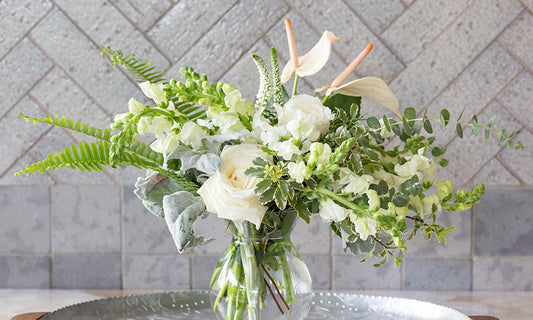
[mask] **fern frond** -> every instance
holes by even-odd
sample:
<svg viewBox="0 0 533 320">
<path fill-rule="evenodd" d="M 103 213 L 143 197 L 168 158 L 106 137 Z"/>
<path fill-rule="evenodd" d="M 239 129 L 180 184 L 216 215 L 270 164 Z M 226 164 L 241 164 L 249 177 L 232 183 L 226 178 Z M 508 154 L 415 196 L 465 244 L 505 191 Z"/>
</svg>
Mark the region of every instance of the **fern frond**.
<svg viewBox="0 0 533 320">
<path fill-rule="evenodd" d="M 145 60 L 136 59 L 134 54 L 130 54 L 126 56 L 123 56 L 123 52 L 119 50 L 113 51 L 110 47 L 106 47 L 102 46 L 100 50 L 103 58 L 105 59 L 107 58 L 111 63 L 113 65 L 119 64 L 138 82 L 143 82 L 148 81 L 154 83 L 160 82 L 166 80 L 163 78 L 164 72 L 155 70 L 155 67 L 152 67 L 150 62 Z M 107 53 L 108 57 L 105 57 Z"/>
<path fill-rule="evenodd" d="M 186 115 L 189 120 L 193 121 L 197 119 L 204 119 L 208 116 L 206 115 L 207 111 L 206 108 L 195 104 L 181 102 L 180 103 L 178 98 L 172 99 L 172 100 L 177 110 Z"/>
<path fill-rule="evenodd" d="M 134 153 L 123 152 L 113 164 L 110 159 L 110 150 L 111 144 L 106 141 L 98 141 L 98 144 L 93 143 L 81 142 L 76 146 L 75 144 L 64 148 L 64 151 L 54 153 L 53 155 L 49 154 L 46 159 L 30 165 L 15 174 L 17 175 L 26 174 L 39 172 L 40 173 L 50 170 L 55 170 L 60 167 L 73 169 L 77 169 L 83 171 L 103 171 L 104 166 L 115 168 L 118 167 L 132 166 L 143 169 L 151 169 L 167 176 L 173 179 L 184 186 L 187 190 L 194 191 L 198 190 L 199 186 L 195 183 L 188 180 L 184 177 L 174 172 L 162 169 L 158 163 L 144 158 Z"/>
</svg>

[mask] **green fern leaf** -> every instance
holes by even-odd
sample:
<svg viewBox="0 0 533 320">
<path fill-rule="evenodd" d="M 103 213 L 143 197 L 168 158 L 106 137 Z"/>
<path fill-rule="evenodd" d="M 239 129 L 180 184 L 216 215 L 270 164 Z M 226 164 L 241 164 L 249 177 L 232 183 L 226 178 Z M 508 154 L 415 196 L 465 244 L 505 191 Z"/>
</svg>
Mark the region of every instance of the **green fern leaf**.
<svg viewBox="0 0 533 320">
<path fill-rule="evenodd" d="M 102 46 L 100 50 L 103 58 L 105 59 L 107 58 L 111 63 L 113 65 L 119 64 L 138 82 L 143 82 L 148 81 L 152 83 L 156 83 L 166 80 L 163 78 L 164 72 L 160 71 L 154 71 L 156 67 L 150 67 L 151 63 L 149 61 L 145 61 L 135 58 L 135 55 L 131 54 L 124 57 L 122 51 L 118 50 L 114 51 L 109 47 Z"/>
</svg>

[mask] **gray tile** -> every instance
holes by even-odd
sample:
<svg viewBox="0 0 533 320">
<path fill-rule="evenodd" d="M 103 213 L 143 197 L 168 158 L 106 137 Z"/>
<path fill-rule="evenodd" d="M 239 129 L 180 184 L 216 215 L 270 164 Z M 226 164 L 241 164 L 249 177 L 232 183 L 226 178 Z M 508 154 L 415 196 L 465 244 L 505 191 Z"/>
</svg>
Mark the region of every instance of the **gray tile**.
<svg viewBox="0 0 533 320">
<path fill-rule="evenodd" d="M 466 291 L 471 290 L 472 272 L 472 261 L 469 259 L 406 259 L 404 267 L 404 289 L 409 290 L 453 291 Z"/>
<path fill-rule="evenodd" d="M 464 186 L 474 176 L 479 169 L 496 155 L 505 145 L 499 142 L 496 137 L 496 134 L 492 133 L 492 137 L 485 144 L 483 131 L 477 136 L 473 135 L 469 127 L 464 129 L 464 139 L 457 138 L 448 145 L 448 150 L 444 156 L 445 158 L 450 160 L 449 165 L 445 168 L 438 168 L 437 177 L 444 180 L 451 180 L 456 186 Z M 504 128 L 509 132 L 521 129 L 521 124 L 496 101 L 494 101 L 478 116 L 479 124 L 486 125 L 492 116 L 497 115 L 497 119 L 493 128 L 499 129 Z M 454 130 L 453 126 L 447 130 Z"/>
<path fill-rule="evenodd" d="M 308 225 L 303 220 L 299 219 L 291 235 L 291 240 L 301 254 L 326 254 L 330 252 L 330 239 L 331 233 L 329 224 L 325 222 L 316 214 Z"/>
<path fill-rule="evenodd" d="M 421 256 L 428 257 L 445 257 L 449 256 L 460 257 L 469 257 L 471 253 L 471 221 L 472 219 L 471 210 L 460 212 L 442 212 L 437 215 L 437 223 L 446 227 L 451 226 L 455 226 L 457 230 L 447 235 L 447 244 L 440 243 L 433 237 L 431 241 L 427 241 L 427 238 L 422 236 L 421 229 L 415 237 L 406 243 L 407 250 L 406 258 Z"/>
<path fill-rule="evenodd" d="M 0 1 L 0 57 L 4 56 L 15 44 L 21 38 L 49 11 L 52 6 L 51 1 L 11 0 Z"/>
<path fill-rule="evenodd" d="M 63 253 L 79 253 L 83 252 L 100 253 L 111 253 L 120 251 L 120 191 L 118 187 L 106 186 L 55 186 L 52 190 L 53 234 L 53 246 L 54 252 Z"/>
<path fill-rule="evenodd" d="M 30 153 L 34 159 L 38 159 L 37 162 L 47 158 L 48 154 L 53 154 L 56 152 L 62 152 L 65 147 L 71 147 L 72 143 L 78 146 L 78 142 L 75 141 L 68 135 L 66 130 L 59 128 L 54 128 L 44 136 L 30 151 Z M 105 173 L 100 171 L 84 172 L 77 169 L 63 168 L 52 171 L 47 172 L 56 179 L 59 183 L 63 184 L 82 185 L 80 184 L 103 185 L 110 185 L 114 183 Z M 38 126 L 47 126 L 43 124 L 38 124 Z"/>
<path fill-rule="evenodd" d="M 123 187 L 123 203 L 124 213 L 123 217 L 124 223 L 123 227 L 124 237 L 124 251 L 127 253 L 177 253 L 176 247 L 173 241 L 164 219 L 158 218 L 147 210 L 139 199 L 134 195 L 132 187 Z"/>
<path fill-rule="evenodd" d="M 533 223 L 533 211 L 531 211 L 533 195 L 533 190 L 527 189 L 489 189 L 486 192 L 481 203 L 477 204 L 474 210 L 474 254 L 477 256 L 506 256 L 533 255 L 533 249 L 530 244 L 533 242 L 533 230 L 530 228 Z"/>
<path fill-rule="evenodd" d="M 109 46 L 115 50 L 121 50 L 128 54 L 132 53 L 138 57 L 149 61 L 160 70 L 164 70 L 169 66 L 169 61 L 146 39 L 142 33 L 123 16 L 117 8 L 105 0 L 92 0 L 80 1 L 58 0 L 54 2 L 68 15 L 70 19 L 86 33 L 98 46 Z"/>
<path fill-rule="evenodd" d="M 31 31 L 31 36 L 63 70 L 79 84 L 81 84 L 88 94 L 101 106 L 111 113 L 125 112 L 130 97 L 140 98 L 142 94 L 134 84 L 128 80 L 127 76 L 102 59 L 98 48 L 61 12 L 57 9 L 55 9 Z"/>
<path fill-rule="evenodd" d="M 104 129 L 109 127 L 112 119 L 107 115 L 84 93 L 82 89 L 75 84 L 60 68 L 54 68 L 39 82 L 31 92 L 32 96 L 46 109 L 47 115 L 56 116 L 64 116 L 68 119 L 76 121 L 80 121 L 85 124 Z M 83 137 L 82 134 L 76 137 Z"/>
<path fill-rule="evenodd" d="M 397 76 L 404 68 L 400 61 L 383 45 L 381 40 L 374 35 L 355 15 L 347 5 L 343 1 L 339 0 L 323 2 L 308 0 L 291 1 L 306 20 L 312 23 L 315 29 L 317 29 L 321 32 L 325 30 L 331 31 L 342 40 L 334 44 L 336 50 L 346 62 L 352 61 L 360 51 L 364 49 L 370 42 L 375 46 L 372 52 L 358 68 L 358 74 L 369 76 L 375 76 L 383 78 L 388 83 Z"/>
<path fill-rule="evenodd" d="M 169 72 L 171 75 L 178 74 L 179 67 L 186 66 L 193 67 L 198 73 L 206 73 L 212 81 L 221 77 L 225 71 L 239 59 L 243 53 L 247 51 L 263 34 L 266 28 L 278 21 L 288 9 L 285 3 L 279 0 L 265 2 L 240 2 L 230 9 L 196 44 L 193 48 L 187 52 Z"/>
<path fill-rule="evenodd" d="M 205 290 L 209 289 L 209 285 L 211 278 L 213 272 L 220 257 L 218 256 L 193 256 L 192 259 L 192 289 L 198 290 Z"/>
<path fill-rule="evenodd" d="M 111 0 L 111 2 L 139 28 L 144 31 L 148 30 L 173 4 L 170 0 L 155 1 L 133 0 Z"/>
<path fill-rule="evenodd" d="M 16 106 L 7 113 L 5 117 L 0 119 L 0 135 L 5 138 L 0 147 L 0 153 L 3 155 L 0 158 L 0 175 L 8 169 L 20 156 L 26 152 L 45 131 L 49 129 L 47 125 L 34 125 L 30 122 L 27 122 L 17 114 L 22 113 L 37 116 L 44 116 L 43 112 L 34 101 L 25 96 Z"/>
<path fill-rule="evenodd" d="M 474 3 L 465 12 L 420 55 L 414 60 L 409 65 L 394 81 L 391 85 L 392 90 L 396 93 L 401 106 L 410 106 L 420 110 L 430 101 L 478 55 L 521 11 L 521 5 L 514 1 L 488 0 Z"/>
<path fill-rule="evenodd" d="M 50 289 L 50 258 L 47 256 L 11 256 L 0 256 L 0 288 L 31 288 Z"/>
<path fill-rule="evenodd" d="M 513 54 L 526 64 L 529 68 L 533 68 L 533 58 L 530 51 L 533 49 L 533 35 L 531 31 L 531 27 L 533 24 L 533 16 L 531 12 L 525 11 L 520 17 L 511 24 L 499 38 L 499 39 L 504 45 L 510 49 Z"/>
<path fill-rule="evenodd" d="M 399 267 L 395 267 L 392 260 L 378 268 L 372 265 L 380 260 L 369 260 L 363 264 L 359 261 L 364 257 L 349 255 L 345 256 L 333 256 L 333 266 L 332 275 L 333 279 L 332 290 L 375 290 L 397 290 L 401 288 L 401 273 Z"/>
<path fill-rule="evenodd" d="M 113 176 L 118 183 L 118 184 L 126 186 L 133 186 L 136 181 L 137 177 L 141 176 L 145 176 L 144 171 L 146 170 L 133 167 L 122 167 L 124 168 L 119 168 L 108 170 L 109 174 Z"/>
<path fill-rule="evenodd" d="M 195 45 L 199 40 L 224 13 L 237 2 L 234 0 L 214 1 L 203 0 L 199 1 L 195 0 L 184 0 L 175 5 L 168 13 L 151 28 L 148 34 L 159 47 L 163 49 L 175 62 Z M 178 77 L 179 73 L 172 74 L 168 73 L 173 77 Z M 204 72 L 210 71 L 206 69 Z"/>
<path fill-rule="evenodd" d="M 533 291 L 533 278 L 527 275 L 533 274 L 533 257 L 474 257 L 474 269 L 473 290 L 488 291 Z"/>
<path fill-rule="evenodd" d="M 382 37 L 392 50 L 394 50 L 403 61 L 407 63 L 411 61 L 418 55 L 423 52 L 440 33 L 445 30 L 447 26 L 455 20 L 472 1 L 466 0 L 452 1 L 418 0 L 383 32 Z"/>
<path fill-rule="evenodd" d="M 307 266 L 311 276 L 312 282 L 312 286 L 313 290 L 331 290 L 331 257 L 327 255 L 303 255 L 302 257 L 304 261 Z"/>
<path fill-rule="evenodd" d="M 533 105 L 533 75 L 527 72 L 522 72 L 510 86 L 498 96 L 498 100 L 504 105 L 526 126 L 531 130 L 533 127 L 533 112 L 531 112 L 531 105 Z"/>
<path fill-rule="evenodd" d="M 0 82 L 0 92 L 9 92 L 9 94 L 4 96 L 0 102 L 0 117 L 6 113 L 31 87 L 35 83 L 51 68 L 52 64 L 46 57 L 41 50 L 34 45 L 29 39 L 25 38 L 19 42 L 7 56 L 0 61 L 0 78 L 9 80 Z"/>
<path fill-rule="evenodd" d="M 190 267 L 189 256 L 168 256 L 146 255 L 136 255 L 134 256 L 126 256 L 124 262 L 124 281 L 123 285 L 124 289 L 160 289 L 165 290 L 190 289 Z"/>
<path fill-rule="evenodd" d="M 503 166 L 499 160 L 495 159 L 488 162 L 472 180 L 475 183 L 483 183 L 487 186 L 516 186 L 520 185 L 520 181 L 514 176 L 510 173 L 508 169 Z"/>
<path fill-rule="evenodd" d="M 379 0 L 375 1 L 355 0 L 349 0 L 345 3 L 364 20 L 369 27 L 379 34 L 397 17 L 404 11 L 404 7 L 400 0 Z"/>
<path fill-rule="evenodd" d="M 49 188 L 45 186 L 43 187 L 0 187 L 0 252 L 5 253 L 48 253 L 50 250 L 50 195 Z"/>
<path fill-rule="evenodd" d="M 533 185 L 533 164 L 531 160 L 533 157 L 533 152 L 530 146 L 533 146 L 533 134 L 525 130 L 516 136 L 515 141 L 521 141 L 525 146 L 525 150 L 513 150 L 505 149 L 499 154 L 501 161 L 505 163 L 515 174 L 518 178 L 522 180 L 526 185 Z"/>
<path fill-rule="evenodd" d="M 203 246 L 199 247 L 193 249 L 195 253 L 206 254 L 214 254 L 221 255 L 230 243 L 232 238 L 232 234 L 230 230 L 227 230 L 227 224 L 226 220 L 218 218 L 215 214 L 211 214 L 205 219 L 200 219 L 195 222 L 194 228 L 196 235 L 202 235 L 208 238 L 214 238 L 214 240 Z"/>
<path fill-rule="evenodd" d="M 53 259 L 53 289 L 121 289 L 120 268 L 121 270 L 121 258 L 117 255 L 55 255 Z"/>
<path fill-rule="evenodd" d="M 0 179 L 0 185 L 50 185 L 55 183 L 51 176 L 46 173 L 42 174 L 37 174 L 21 175 L 15 176 L 16 173 L 23 169 L 27 166 L 33 164 L 38 160 L 32 158 L 29 154 L 25 154 L 14 163 L 10 169 L 6 171 Z"/>
</svg>

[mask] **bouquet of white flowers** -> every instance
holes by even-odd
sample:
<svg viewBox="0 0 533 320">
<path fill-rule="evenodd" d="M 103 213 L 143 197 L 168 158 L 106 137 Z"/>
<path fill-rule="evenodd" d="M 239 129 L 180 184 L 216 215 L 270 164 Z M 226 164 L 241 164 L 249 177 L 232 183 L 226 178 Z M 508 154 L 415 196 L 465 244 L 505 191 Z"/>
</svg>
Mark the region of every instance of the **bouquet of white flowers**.
<svg viewBox="0 0 533 320">
<path fill-rule="evenodd" d="M 441 110 L 439 119 L 427 118 L 426 110 L 420 117 L 413 108 L 406 108 L 401 116 L 397 99 L 383 80 L 371 76 L 342 84 L 372 49 L 371 44 L 328 86 L 307 94 L 298 92 L 298 78 L 314 75 L 324 67 L 329 57 L 332 43 L 338 40 L 331 32 L 326 31 L 315 46 L 303 56 L 298 56 L 290 22 L 286 19 L 286 25 L 291 58 L 280 72 L 276 50 L 272 47 L 270 64 L 257 55 L 252 56 L 259 72 L 260 85 L 255 103 L 245 101 L 238 90 L 225 83 L 209 83 L 206 76 L 197 74 L 190 68 L 180 69 L 184 81 L 163 80 L 163 73 L 155 71 L 148 63 L 107 48 L 101 50 L 113 64 L 121 64 L 139 80 L 141 91 L 155 103 L 148 106 L 131 98 L 128 112 L 116 115 L 111 127 L 116 133 L 58 117 L 35 118 L 23 116 L 28 120 L 70 129 L 97 138 L 97 143 L 81 142 L 25 168 L 20 174 L 64 167 L 89 171 L 128 165 L 147 169 L 147 176 L 138 178 L 135 192 L 150 212 L 165 219 L 179 252 L 211 241 L 194 233 L 193 225 L 198 218 L 213 213 L 224 219 L 234 238 L 216 267 L 210 284 L 214 311 L 223 319 L 256 319 L 277 318 L 282 314 L 291 319 L 303 318 L 310 302 L 311 282 L 308 270 L 288 237 L 297 218 L 308 222 L 317 214 L 343 241 L 345 249 L 354 253 L 382 257 L 380 264 L 391 258 L 399 264 L 407 242 L 420 230 L 426 237 L 444 241 L 454 227 L 438 225 L 435 221 L 440 211 L 462 211 L 480 201 L 485 187 L 481 184 L 468 191 L 454 190 L 451 181 L 434 181 L 436 166 L 446 167 L 448 161 L 443 156 L 447 148 L 435 146 L 432 123 L 438 123 L 443 131 L 452 123 L 461 139 L 464 127 L 470 126 L 474 135 L 483 130 L 487 140 L 492 133 L 511 148 L 522 149 L 522 143 L 513 141 L 514 133 L 493 129 L 494 117 L 483 127 L 475 116 L 468 122 L 461 122 L 461 114 L 454 121 L 446 109 Z M 362 96 L 380 103 L 397 115 L 399 119 L 369 117 L 360 109 Z M 143 134 L 154 134 L 155 140 L 149 146 L 135 139 Z M 294 84 L 290 93 L 283 86 L 294 75 Z M 274 311 L 267 311 L 269 304 L 275 305 Z"/>
</svg>

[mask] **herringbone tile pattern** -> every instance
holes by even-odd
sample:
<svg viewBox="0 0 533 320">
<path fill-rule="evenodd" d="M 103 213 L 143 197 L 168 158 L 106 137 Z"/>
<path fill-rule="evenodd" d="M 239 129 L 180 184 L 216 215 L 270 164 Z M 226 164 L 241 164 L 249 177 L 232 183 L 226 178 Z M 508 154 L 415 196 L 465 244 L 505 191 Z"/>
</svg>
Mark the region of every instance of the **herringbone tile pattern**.
<svg viewBox="0 0 533 320">
<path fill-rule="evenodd" d="M 114 114 L 125 110 L 129 97 L 143 98 L 135 83 L 124 72 L 101 59 L 98 48 L 104 44 L 147 59 L 170 76 L 178 78 L 180 66 L 191 66 L 213 79 L 229 82 L 253 100 L 258 83 L 255 67 L 250 58 L 252 52 L 267 57 L 270 46 L 277 47 L 282 63 L 289 58 L 282 19 L 290 18 L 295 29 L 299 53 L 310 49 L 324 30 L 330 30 L 343 40 L 335 45 L 325 72 L 304 80 L 300 89 L 307 91 L 327 85 L 367 43 L 374 43 L 374 50 L 351 78 L 373 75 L 386 79 L 404 107 L 435 110 L 445 107 L 457 116 L 465 107 L 464 118 L 469 120 L 476 113 L 482 122 L 497 114 L 496 126 L 514 130 L 527 147 L 524 152 L 509 151 L 493 139 L 487 146 L 467 129 L 463 141 L 452 132 L 437 133 L 440 143 L 448 147 L 449 167 L 439 176 L 452 178 L 459 185 L 468 186 L 482 181 L 491 189 L 484 204 L 471 213 L 445 215 L 442 220 L 459 226 L 446 247 L 415 240 L 402 268 L 373 269 L 370 264 L 360 265 L 356 258 L 344 256 L 340 244 L 318 218 L 309 226 L 298 226 L 293 239 L 309 263 L 317 289 L 368 289 L 531 290 L 533 266 L 532 230 L 533 140 L 533 11 L 531 1 L 523 0 L 330 0 L 216 1 L 194 0 L 81 0 L 2 0 L 0 6 L 0 135 L 3 139 L 0 150 L 0 287 L 204 288 L 217 255 L 224 249 L 224 240 L 178 257 L 162 222 L 146 213 L 131 193 L 131 186 L 141 172 L 132 168 L 89 174 L 59 170 L 40 175 L 13 177 L 13 173 L 48 154 L 83 138 L 62 130 L 27 124 L 17 116 L 20 112 L 31 115 L 62 115 L 101 127 L 108 126 Z M 220 222 L 210 217 L 197 231 L 224 237 Z M 366 111 L 373 115 L 385 111 L 379 106 L 365 100 Z M 445 277 L 446 270 L 455 277 Z"/>
</svg>

